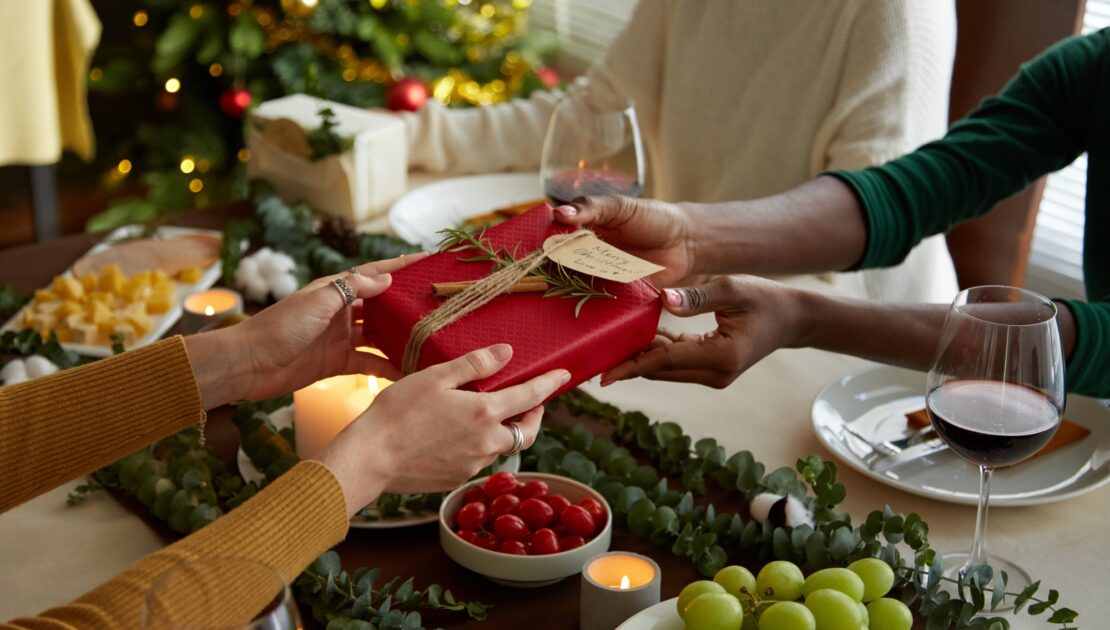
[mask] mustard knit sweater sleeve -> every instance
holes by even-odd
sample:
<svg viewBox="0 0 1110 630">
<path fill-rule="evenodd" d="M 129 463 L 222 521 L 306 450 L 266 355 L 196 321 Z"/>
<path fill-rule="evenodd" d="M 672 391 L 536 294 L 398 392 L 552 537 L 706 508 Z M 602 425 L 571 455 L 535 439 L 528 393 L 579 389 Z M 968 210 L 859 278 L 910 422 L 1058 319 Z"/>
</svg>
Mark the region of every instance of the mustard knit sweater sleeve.
<svg viewBox="0 0 1110 630">
<path fill-rule="evenodd" d="M 182 338 L 178 337 L 92 364 L 0 390 L 0 512 L 196 422 L 201 410 L 200 398 Z M 273 567 L 289 582 L 316 557 L 345 536 L 348 524 L 344 493 L 326 466 L 309 461 L 300 463 L 268 487 L 217 522 L 148 557 L 68 605 L 52 609 L 36 617 L 13 620 L 1 628 L 37 628 L 138 627 L 143 596 L 154 578 L 179 562 L 207 557 L 232 557 L 254 560 Z M 257 595 L 235 575 L 220 576 L 219 602 L 184 597 L 181 606 L 195 609 L 216 626 L 244 625 L 258 611 Z"/>
</svg>

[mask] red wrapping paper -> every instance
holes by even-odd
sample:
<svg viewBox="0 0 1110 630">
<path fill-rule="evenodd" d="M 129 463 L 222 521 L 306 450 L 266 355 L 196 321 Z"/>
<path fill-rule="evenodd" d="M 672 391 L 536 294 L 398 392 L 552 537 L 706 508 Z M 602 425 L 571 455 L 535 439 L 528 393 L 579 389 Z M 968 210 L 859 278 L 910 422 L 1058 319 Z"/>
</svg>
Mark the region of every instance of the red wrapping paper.
<svg viewBox="0 0 1110 630">
<path fill-rule="evenodd" d="M 424 344 L 419 363 L 422 368 L 456 358 L 472 350 L 499 343 L 511 344 L 515 353 L 507 366 L 491 377 L 470 384 L 471 390 L 492 391 L 523 382 L 555 368 L 569 369 L 572 378 L 559 392 L 569 390 L 647 347 L 654 338 L 661 310 L 658 291 L 644 280 L 623 284 L 594 278 L 594 286 L 617 297 L 590 299 L 575 318 L 575 298 L 542 297 L 542 293 L 503 295 L 431 336 Z M 432 295 L 431 283 L 482 279 L 492 271 L 493 263 L 458 261 L 474 255 L 474 251 L 438 253 L 393 274 L 392 287 L 381 295 L 364 303 L 363 330 L 367 342 L 383 351 L 399 369 L 412 326 L 445 301 Z M 522 257 L 541 247 L 547 237 L 574 229 L 554 223 L 552 206 L 544 204 L 488 230 L 485 236 L 496 247 L 504 247 Z"/>
</svg>

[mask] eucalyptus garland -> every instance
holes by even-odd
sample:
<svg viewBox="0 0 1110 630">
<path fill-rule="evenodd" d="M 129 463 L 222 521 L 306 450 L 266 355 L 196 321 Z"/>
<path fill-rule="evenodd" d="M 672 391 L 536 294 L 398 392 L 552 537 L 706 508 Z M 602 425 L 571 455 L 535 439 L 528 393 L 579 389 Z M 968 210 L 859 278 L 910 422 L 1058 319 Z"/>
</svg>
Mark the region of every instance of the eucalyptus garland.
<svg viewBox="0 0 1110 630">
<path fill-rule="evenodd" d="M 7 319 L 16 313 L 25 303 L 29 301 L 29 296 L 24 295 L 15 290 L 11 285 L 7 284 L 0 286 L 0 319 Z"/>
<path fill-rule="evenodd" d="M 693 442 L 675 422 L 653 422 L 640 412 L 626 412 L 579 392 L 571 392 L 557 399 L 575 414 L 596 418 L 613 429 L 612 439 L 598 438 L 583 425 L 545 427 L 523 462 L 526 468 L 568 476 L 595 487 L 611 505 L 615 524 L 624 524 L 632 533 L 690 559 L 701 573 L 709 577 L 741 553 L 754 556 L 762 563 L 773 559 L 788 560 L 815 570 L 834 565 L 842 566 L 863 557 L 878 557 L 893 567 L 903 603 L 917 608 L 931 630 L 953 627 L 999 630 L 1011 627 L 1006 617 L 979 615 L 985 611 L 995 611 L 1005 600 L 1013 605 L 1015 614 L 1025 610 L 1032 616 L 1050 612 L 1048 621 L 1068 630 L 1079 614 L 1057 605 L 1059 593 L 1052 589 L 1044 599 L 1037 598 L 1039 580 L 1019 593 L 1006 593 L 1006 572 L 995 575 L 987 565 L 957 581 L 942 577 L 942 563 L 928 543 L 928 525 L 918 514 L 897 515 L 888 507 L 870 513 L 861 525 L 853 527 L 849 515 L 834 511 L 846 494 L 844 486 L 836 481 L 836 465 L 815 455 L 797 461 L 795 469 L 782 468 L 769 472 L 747 450 L 728 456 L 712 437 Z M 744 519 L 741 514 L 717 511 L 712 504 L 697 505 L 694 495 L 704 495 L 711 488 L 728 496 L 735 492 L 744 503 L 762 492 L 796 496 L 813 511 L 815 524 L 788 528 Z M 953 584 L 960 596 L 954 597 L 942 588 L 944 581 Z M 912 550 L 912 563 L 903 560 L 900 544 Z M 670 487 L 668 475 L 680 479 L 683 492 Z"/>
<path fill-rule="evenodd" d="M 302 286 L 313 278 L 339 273 L 356 265 L 370 261 L 381 260 L 419 251 L 419 247 L 385 234 L 358 234 L 357 252 L 349 257 L 324 242 L 316 231 L 314 215 L 307 203 L 286 204 L 276 193 L 270 184 L 262 180 L 252 180 L 251 185 L 251 200 L 256 217 L 229 222 L 225 227 L 221 255 L 223 279 L 229 286 L 233 284 L 235 272 L 243 255 L 238 245 L 243 239 L 259 235 L 266 246 L 289 255 L 297 262 L 296 276 Z"/>
</svg>

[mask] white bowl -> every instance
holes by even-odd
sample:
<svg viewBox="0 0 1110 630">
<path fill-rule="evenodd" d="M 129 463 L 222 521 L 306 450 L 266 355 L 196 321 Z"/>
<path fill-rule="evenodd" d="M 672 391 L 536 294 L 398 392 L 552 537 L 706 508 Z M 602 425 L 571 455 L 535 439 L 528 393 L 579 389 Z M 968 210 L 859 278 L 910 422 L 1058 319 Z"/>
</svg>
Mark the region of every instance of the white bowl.
<svg viewBox="0 0 1110 630">
<path fill-rule="evenodd" d="M 593 498 L 603 505 L 607 511 L 605 525 L 597 535 L 578 548 L 547 555 L 526 556 L 501 553 L 480 548 L 458 537 L 451 525 L 457 512 L 461 507 L 466 489 L 472 485 L 484 483 L 486 478 L 476 479 L 450 493 L 442 502 L 439 514 L 440 541 L 447 555 L 461 565 L 503 585 L 526 588 L 545 586 L 580 573 L 587 560 L 609 550 L 612 525 L 611 510 L 603 497 L 590 487 L 566 477 L 540 473 L 517 473 L 517 478 L 523 482 L 541 480 L 547 483 L 550 494 L 562 494 L 574 504 L 585 498 Z"/>
</svg>

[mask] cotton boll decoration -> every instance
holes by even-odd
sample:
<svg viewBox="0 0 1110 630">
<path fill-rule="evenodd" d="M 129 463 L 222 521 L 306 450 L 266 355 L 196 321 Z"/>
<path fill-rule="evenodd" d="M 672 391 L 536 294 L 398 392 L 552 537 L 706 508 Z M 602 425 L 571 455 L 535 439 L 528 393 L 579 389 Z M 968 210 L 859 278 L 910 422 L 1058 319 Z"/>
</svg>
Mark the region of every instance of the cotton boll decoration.
<svg viewBox="0 0 1110 630">
<path fill-rule="evenodd" d="M 274 251 L 269 248 L 263 248 L 241 260 L 235 275 L 236 284 L 244 293 L 248 300 L 259 303 L 265 303 L 269 294 L 278 300 L 286 298 L 298 289 L 298 283 L 295 275 L 296 263 L 291 257 L 283 253 Z"/>
<path fill-rule="evenodd" d="M 0 370 L 0 382 L 4 385 L 13 385 L 28 380 L 28 374 L 23 360 L 18 358 L 12 360 L 4 365 Z"/>
<path fill-rule="evenodd" d="M 43 356 L 33 355 L 24 359 L 17 358 L 10 361 L 0 369 L 0 384 L 7 386 L 12 385 L 35 378 L 52 374 L 58 371 L 58 367 Z"/>
<path fill-rule="evenodd" d="M 58 371 L 58 367 L 46 358 L 38 355 L 34 355 L 24 359 L 24 364 L 28 378 L 35 378 L 52 374 Z"/>
<path fill-rule="evenodd" d="M 770 493 L 761 493 L 753 498 L 749 504 L 749 510 L 753 519 L 760 523 L 768 521 L 777 526 L 784 526 L 795 527 L 805 524 L 812 526 L 814 523 L 812 514 L 802 501 L 791 495 L 783 496 Z"/>
</svg>

